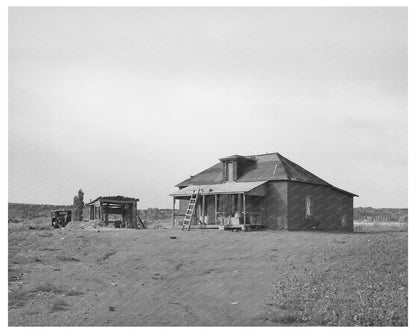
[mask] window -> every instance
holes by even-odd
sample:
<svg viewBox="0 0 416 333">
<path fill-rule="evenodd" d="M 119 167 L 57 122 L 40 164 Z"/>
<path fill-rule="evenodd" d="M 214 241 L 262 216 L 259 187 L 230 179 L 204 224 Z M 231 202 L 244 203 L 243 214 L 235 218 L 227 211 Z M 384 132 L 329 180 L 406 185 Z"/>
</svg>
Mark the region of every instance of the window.
<svg viewBox="0 0 416 333">
<path fill-rule="evenodd" d="M 233 162 L 227 162 L 226 165 L 226 180 L 228 181 L 232 181 L 234 180 L 233 175 Z"/>
<path fill-rule="evenodd" d="M 312 218 L 313 216 L 313 206 L 312 197 L 305 197 L 305 218 Z"/>
</svg>

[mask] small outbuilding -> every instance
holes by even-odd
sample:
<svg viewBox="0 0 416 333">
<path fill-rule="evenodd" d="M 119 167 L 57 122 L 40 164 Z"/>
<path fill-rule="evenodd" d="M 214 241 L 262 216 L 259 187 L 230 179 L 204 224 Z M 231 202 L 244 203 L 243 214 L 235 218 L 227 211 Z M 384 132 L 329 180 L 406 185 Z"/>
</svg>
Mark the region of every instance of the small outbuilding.
<svg viewBox="0 0 416 333">
<path fill-rule="evenodd" d="M 245 156 L 235 155 L 223 158 L 216 164 L 176 185 L 179 189 L 172 193 L 173 201 L 173 225 L 177 217 L 184 217 L 184 225 L 194 225 L 202 227 L 224 229 L 240 228 L 244 230 L 259 228 L 298 230 L 318 229 L 323 230 L 336 230 L 353 231 L 353 198 L 357 195 L 332 185 L 278 153 Z M 176 201 L 179 201 L 179 211 L 175 211 Z"/>
<path fill-rule="evenodd" d="M 139 199 L 121 196 L 101 196 L 92 201 L 87 204 L 89 208 L 89 220 L 102 220 L 107 226 L 109 223 L 109 215 L 112 214 L 121 215 L 121 225 L 127 228 L 137 228 L 138 222 L 142 225 L 140 218 L 138 217 L 137 204 Z"/>
</svg>

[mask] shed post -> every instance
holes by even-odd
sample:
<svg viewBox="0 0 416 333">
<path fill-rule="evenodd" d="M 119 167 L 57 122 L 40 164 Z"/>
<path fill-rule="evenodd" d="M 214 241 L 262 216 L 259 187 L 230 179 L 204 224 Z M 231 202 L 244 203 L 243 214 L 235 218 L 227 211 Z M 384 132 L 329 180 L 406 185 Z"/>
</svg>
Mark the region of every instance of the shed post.
<svg viewBox="0 0 416 333">
<path fill-rule="evenodd" d="M 214 221 L 216 225 L 217 223 L 217 207 L 218 203 L 217 194 L 215 194 L 214 197 Z"/>
<path fill-rule="evenodd" d="M 121 225 L 124 225 L 125 221 L 124 216 L 125 218 L 125 209 L 124 205 L 121 205 Z"/>
<path fill-rule="evenodd" d="M 176 199 L 177 198 L 173 197 L 173 201 L 172 214 L 172 228 L 176 227 L 175 226 L 175 213 Z"/>
<path fill-rule="evenodd" d="M 131 205 L 132 211 L 131 222 L 130 227 L 136 229 L 137 227 L 137 201 L 133 201 Z"/>
<path fill-rule="evenodd" d="M 105 224 L 107 227 L 108 223 L 108 204 L 107 207 L 105 209 L 105 216 L 104 214 L 105 218 L 104 216 L 105 220 Z"/>
<path fill-rule="evenodd" d="M 246 224 L 246 196 L 244 192 L 243 197 L 243 214 L 244 228 L 245 230 Z"/>
</svg>

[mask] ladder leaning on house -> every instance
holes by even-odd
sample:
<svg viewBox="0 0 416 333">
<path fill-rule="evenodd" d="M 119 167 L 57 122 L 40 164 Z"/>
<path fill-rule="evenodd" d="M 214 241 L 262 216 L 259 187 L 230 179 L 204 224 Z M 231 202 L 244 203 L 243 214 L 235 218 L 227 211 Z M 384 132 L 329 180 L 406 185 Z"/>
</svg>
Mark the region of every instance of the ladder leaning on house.
<svg viewBox="0 0 416 333">
<path fill-rule="evenodd" d="M 191 225 L 191 221 L 195 211 L 196 204 L 200 191 L 200 189 L 196 190 L 194 190 L 189 201 L 188 207 L 186 211 L 185 216 L 183 221 L 183 225 L 182 229 L 183 231 L 186 227 L 188 231 L 189 230 L 190 230 Z"/>
</svg>

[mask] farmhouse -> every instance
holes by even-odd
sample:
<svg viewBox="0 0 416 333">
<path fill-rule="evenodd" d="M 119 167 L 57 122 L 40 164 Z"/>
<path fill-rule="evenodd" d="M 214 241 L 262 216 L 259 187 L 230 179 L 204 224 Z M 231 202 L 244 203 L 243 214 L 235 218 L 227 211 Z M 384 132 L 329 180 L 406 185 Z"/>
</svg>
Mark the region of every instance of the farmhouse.
<svg viewBox="0 0 416 333">
<path fill-rule="evenodd" d="M 220 162 L 201 172 L 177 184 L 178 190 L 170 194 L 173 198 L 173 226 L 177 217 L 184 217 L 184 222 L 188 227 L 195 226 L 210 228 L 239 228 L 243 229 L 262 228 L 296 230 L 305 230 L 312 229 L 353 231 L 353 197 L 357 195 L 338 188 L 320 178 L 278 153 L 265 154 L 248 156 L 235 155 L 221 158 Z M 179 211 L 175 212 L 177 199 L 179 203 Z"/>
</svg>

